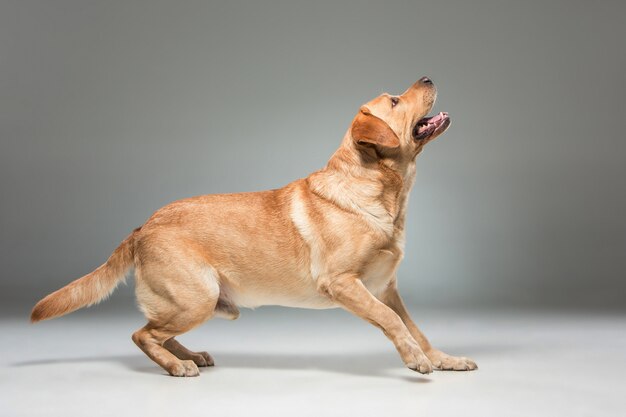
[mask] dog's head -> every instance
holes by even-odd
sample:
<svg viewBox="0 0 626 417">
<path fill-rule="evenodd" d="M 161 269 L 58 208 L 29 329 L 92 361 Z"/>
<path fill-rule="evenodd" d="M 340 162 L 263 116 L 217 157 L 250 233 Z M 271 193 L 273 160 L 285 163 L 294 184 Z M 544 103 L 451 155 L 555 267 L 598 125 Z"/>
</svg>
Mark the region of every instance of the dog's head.
<svg viewBox="0 0 626 417">
<path fill-rule="evenodd" d="M 396 96 L 385 93 L 363 105 L 351 124 L 351 137 L 357 146 L 369 151 L 376 150 L 377 155 L 407 159 L 413 159 L 421 151 L 425 144 L 434 139 L 446 130 L 451 122 L 447 113 L 443 112 L 431 117 L 426 117 L 433 107 L 437 94 L 437 89 L 431 80 L 424 76 L 401 95 Z"/>
</svg>

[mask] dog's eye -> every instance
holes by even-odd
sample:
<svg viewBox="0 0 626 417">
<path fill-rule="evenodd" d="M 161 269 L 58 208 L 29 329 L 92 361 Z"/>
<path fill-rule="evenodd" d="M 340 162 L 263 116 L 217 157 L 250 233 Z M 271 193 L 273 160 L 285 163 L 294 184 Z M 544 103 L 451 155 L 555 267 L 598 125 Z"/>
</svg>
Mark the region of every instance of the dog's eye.
<svg viewBox="0 0 626 417">
<path fill-rule="evenodd" d="M 392 108 L 396 106 L 398 104 L 399 100 L 399 98 L 395 97 L 390 97 L 391 102 L 391 106 Z"/>
</svg>

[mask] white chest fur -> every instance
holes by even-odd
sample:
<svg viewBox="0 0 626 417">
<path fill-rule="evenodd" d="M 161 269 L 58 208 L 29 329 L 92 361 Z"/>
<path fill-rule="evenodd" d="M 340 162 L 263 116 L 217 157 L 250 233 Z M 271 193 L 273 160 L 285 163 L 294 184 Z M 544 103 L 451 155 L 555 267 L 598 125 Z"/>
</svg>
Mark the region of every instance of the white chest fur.
<svg viewBox="0 0 626 417">
<path fill-rule="evenodd" d="M 379 299 L 388 286 L 395 278 L 395 273 L 398 265 L 402 257 L 402 253 L 401 248 L 394 248 L 381 250 L 378 255 L 368 264 L 363 273 L 362 281 L 368 290 Z"/>
</svg>

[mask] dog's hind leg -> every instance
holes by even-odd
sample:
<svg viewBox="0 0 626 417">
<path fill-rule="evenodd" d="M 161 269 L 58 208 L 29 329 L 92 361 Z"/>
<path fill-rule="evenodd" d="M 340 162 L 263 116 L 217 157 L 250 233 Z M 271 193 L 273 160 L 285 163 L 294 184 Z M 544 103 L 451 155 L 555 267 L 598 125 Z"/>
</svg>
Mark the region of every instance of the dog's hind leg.
<svg viewBox="0 0 626 417">
<path fill-rule="evenodd" d="M 208 353 L 195 353 L 187 349 L 173 338 L 184 333 L 199 325 L 213 316 L 219 297 L 219 287 L 216 270 L 186 255 L 179 254 L 175 257 L 168 257 L 162 261 L 153 259 L 149 262 L 144 262 L 136 267 L 136 288 L 138 304 L 148 319 L 148 324 L 133 334 L 132 339 L 151 359 L 173 376 L 199 376 L 198 366 L 211 366 L 214 362 Z"/>
<path fill-rule="evenodd" d="M 208 352 L 193 352 L 184 346 L 174 338 L 170 338 L 162 346 L 181 360 L 192 360 L 198 367 L 213 366 L 214 364 L 214 360 Z M 220 295 L 214 310 L 214 317 L 219 317 L 227 319 L 234 320 L 239 317 L 239 311 L 237 307 L 229 298 L 225 293 L 224 288 L 220 288 Z"/>
<path fill-rule="evenodd" d="M 199 375 L 198 365 L 192 360 L 181 360 L 164 347 L 163 344 L 172 337 L 172 333 L 183 333 L 183 331 L 170 331 L 154 325 L 153 323 L 149 323 L 133 334 L 132 338 L 139 348 L 143 350 L 146 355 L 168 372 L 170 375 L 183 377 Z"/>
<path fill-rule="evenodd" d="M 175 338 L 171 338 L 166 341 L 162 346 L 181 360 L 191 360 L 199 367 L 213 366 L 214 362 L 213 358 L 206 352 L 194 352 L 188 349 L 175 339 Z"/>
</svg>

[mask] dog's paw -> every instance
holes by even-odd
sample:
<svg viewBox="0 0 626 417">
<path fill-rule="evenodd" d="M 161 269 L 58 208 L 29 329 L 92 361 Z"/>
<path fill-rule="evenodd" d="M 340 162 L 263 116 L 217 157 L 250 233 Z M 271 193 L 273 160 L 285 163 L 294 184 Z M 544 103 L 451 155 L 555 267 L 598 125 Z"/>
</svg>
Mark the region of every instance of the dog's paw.
<svg viewBox="0 0 626 417">
<path fill-rule="evenodd" d="M 196 364 L 199 367 L 203 367 L 214 366 L 214 361 L 210 354 L 207 352 L 202 351 L 204 352 L 196 352 L 196 354 L 193 358 L 193 360 Z"/>
<path fill-rule="evenodd" d="M 474 361 L 465 357 L 458 357 L 452 356 L 438 350 L 434 349 L 426 354 L 436 369 L 441 370 L 468 371 L 476 370 L 478 367 Z"/>
<path fill-rule="evenodd" d="M 433 367 L 429 359 L 415 341 L 411 339 L 412 340 L 406 340 L 396 346 L 403 360 L 408 368 L 417 372 L 424 374 L 429 374 L 433 372 Z"/>
<path fill-rule="evenodd" d="M 406 364 L 409 369 L 413 370 L 422 374 L 429 374 L 433 372 L 433 366 L 431 362 L 425 354 L 420 351 L 412 354 L 413 358 L 409 361 Z"/>
<path fill-rule="evenodd" d="M 183 360 L 171 366 L 169 370 L 170 375 L 178 377 L 192 377 L 199 376 L 200 374 L 198 367 L 193 360 Z"/>
</svg>

